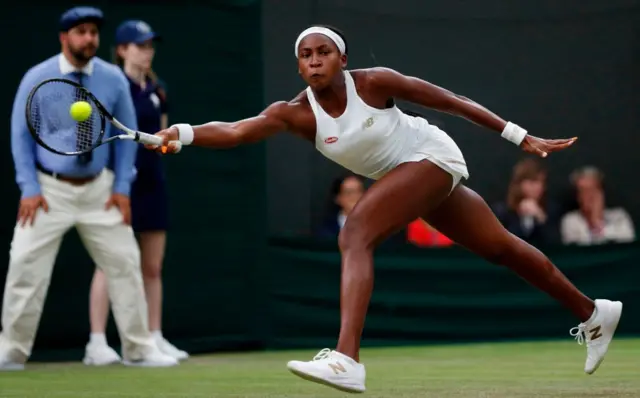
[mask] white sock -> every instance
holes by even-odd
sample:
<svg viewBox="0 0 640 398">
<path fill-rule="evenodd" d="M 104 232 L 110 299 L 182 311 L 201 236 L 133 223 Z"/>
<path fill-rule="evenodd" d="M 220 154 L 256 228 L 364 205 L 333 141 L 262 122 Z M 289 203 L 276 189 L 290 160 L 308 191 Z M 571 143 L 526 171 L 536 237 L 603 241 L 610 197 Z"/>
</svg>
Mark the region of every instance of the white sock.
<svg viewBox="0 0 640 398">
<path fill-rule="evenodd" d="M 161 330 L 154 330 L 156 331 L 151 331 L 152 336 L 157 339 L 162 339 L 163 337 Z"/>
<path fill-rule="evenodd" d="M 90 343 L 103 345 L 107 345 L 107 342 L 106 337 L 104 333 L 91 333 L 90 336 Z"/>
</svg>

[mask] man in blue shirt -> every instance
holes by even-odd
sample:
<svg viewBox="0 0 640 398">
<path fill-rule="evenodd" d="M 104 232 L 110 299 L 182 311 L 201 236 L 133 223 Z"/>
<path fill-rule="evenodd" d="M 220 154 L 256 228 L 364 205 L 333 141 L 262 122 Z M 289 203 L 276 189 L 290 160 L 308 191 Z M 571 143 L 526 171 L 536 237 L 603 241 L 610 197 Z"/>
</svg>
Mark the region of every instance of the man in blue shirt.
<svg viewBox="0 0 640 398">
<path fill-rule="evenodd" d="M 114 144 L 114 173 L 106 169 L 110 155 L 110 146 L 102 146 L 86 156 L 69 157 L 51 153 L 36 144 L 27 129 L 24 112 L 28 93 L 40 81 L 50 78 L 67 78 L 77 81 L 86 87 L 125 125 L 136 129 L 136 117 L 127 80 L 119 69 L 95 56 L 99 43 L 99 29 L 103 20 L 102 11 L 91 7 L 76 7 L 64 13 L 60 20 L 60 38 L 62 52 L 31 68 L 22 79 L 14 103 L 11 122 L 12 152 L 16 170 L 16 179 L 21 191 L 20 207 L 12 243 L 2 311 L 2 332 L 0 336 L 0 369 L 22 369 L 31 352 L 55 260 L 64 234 L 75 226 L 93 260 L 105 273 L 109 281 L 109 292 L 115 317 L 121 336 L 125 364 L 144 366 L 172 366 L 178 363 L 175 359 L 160 352 L 148 329 L 147 312 L 140 267 L 140 254 L 130 223 L 130 187 L 135 174 L 134 165 L 138 144 L 121 140 Z M 99 347 L 101 343 L 112 353 L 104 351 L 95 358 L 85 358 L 85 364 L 103 365 L 119 360 L 118 355 L 109 348 L 102 336 L 92 336 L 90 343 Z"/>
</svg>

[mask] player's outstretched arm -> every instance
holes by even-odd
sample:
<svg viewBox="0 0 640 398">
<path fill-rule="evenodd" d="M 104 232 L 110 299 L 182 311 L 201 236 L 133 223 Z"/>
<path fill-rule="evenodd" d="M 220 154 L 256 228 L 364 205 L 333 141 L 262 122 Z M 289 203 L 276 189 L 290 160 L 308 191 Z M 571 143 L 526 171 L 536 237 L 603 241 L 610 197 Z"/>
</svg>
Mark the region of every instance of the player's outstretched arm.
<svg viewBox="0 0 640 398">
<path fill-rule="evenodd" d="M 578 138 L 551 140 L 543 139 L 529 135 L 526 130 L 512 123 L 506 121 L 491 111 L 470 99 L 452 92 L 448 90 L 415 77 L 406 76 L 392 69 L 386 68 L 374 68 L 368 71 L 368 79 L 375 89 L 385 96 L 394 97 L 408 101 L 436 110 L 464 118 L 478 125 L 500 133 L 505 138 L 519 146 L 524 150 L 542 157 L 546 157 L 547 153 L 564 149 L 571 145 Z"/>
<path fill-rule="evenodd" d="M 390 96 L 402 99 L 429 108 L 461 117 L 486 128 L 499 132 L 503 131 L 507 122 L 489 110 L 466 97 L 458 95 L 446 89 L 430 83 L 418 78 L 404 75 L 392 69 L 386 68 L 373 68 L 369 74 L 370 81 L 378 88 Z"/>
<path fill-rule="evenodd" d="M 176 124 L 155 134 L 164 138 L 164 146 L 168 146 L 168 153 L 176 152 L 174 147 L 167 143 L 178 140 L 184 145 L 189 145 L 214 148 L 231 148 L 244 144 L 257 142 L 267 138 L 279 132 L 285 131 L 289 129 L 288 117 L 290 104 L 284 101 L 274 103 L 269 106 L 257 116 L 234 122 L 210 122 L 205 124 L 193 126 L 186 124 Z M 160 151 L 161 147 L 145 146 L 149 149 Z"/>
</svg>

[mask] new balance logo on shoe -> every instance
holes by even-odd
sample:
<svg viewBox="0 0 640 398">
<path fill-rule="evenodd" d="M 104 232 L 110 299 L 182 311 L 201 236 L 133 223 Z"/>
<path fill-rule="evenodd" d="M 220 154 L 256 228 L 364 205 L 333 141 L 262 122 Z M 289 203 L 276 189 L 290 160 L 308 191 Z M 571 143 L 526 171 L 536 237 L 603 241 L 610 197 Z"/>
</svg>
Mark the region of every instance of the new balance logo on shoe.
<svg viewBox="0 0 640 398">
<path fill-rule="evenodd" d="M 328 363 L 328 366 L 332 369 L 335 374 L 339 374 L 339 372 L 346 373 L 347 371 L 344 367 L 340 362 L 336 362 L 335 364 L 331 363 Z"/>
<path fill-rule="evenodd" d="M 602 336 L 601 332 L 600 334 L 601 326 L 599 325 L 589 331 L 589 332 L 591 335 L 591 340 L 595 340 Z"/>
</svg>

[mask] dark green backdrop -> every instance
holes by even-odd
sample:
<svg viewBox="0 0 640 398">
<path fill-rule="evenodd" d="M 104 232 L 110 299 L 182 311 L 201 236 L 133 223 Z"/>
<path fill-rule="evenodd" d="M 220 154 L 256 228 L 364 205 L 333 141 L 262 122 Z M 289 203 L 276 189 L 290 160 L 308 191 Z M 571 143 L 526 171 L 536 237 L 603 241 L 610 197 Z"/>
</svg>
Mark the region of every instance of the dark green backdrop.
<svg viewBox="0 0 640 398">
<path fill-rule="evenodd" d="M 369 345 L 540 338 L 568 338 L 569 329 L 578 324 L 570 312 L 504 268 L 492 265 L 459 248 L 424 250 L 407 247 L 378 250 L 376 258 L 375 288 L 364 334 L 364 342 Z M 286 239 L 273 239 L 269 251 L 272 264 L 268 288 L 269 332 L 266 344 L 270 347 L 291 347 L 300 346 L 319 347 L 335 345 L 339 323 L 339 288 L 340 260 L 334 244 Z M 548 249 L 549 256 L 570 279 L 589 296 L 623 301 L 625 306 L 619 334 L 640 333 L 640 288 L 636 282 L 640 273 L 635 265 L 640 257 L 640 244 L 580 249 L 557 247 Z"/>
</svg>

